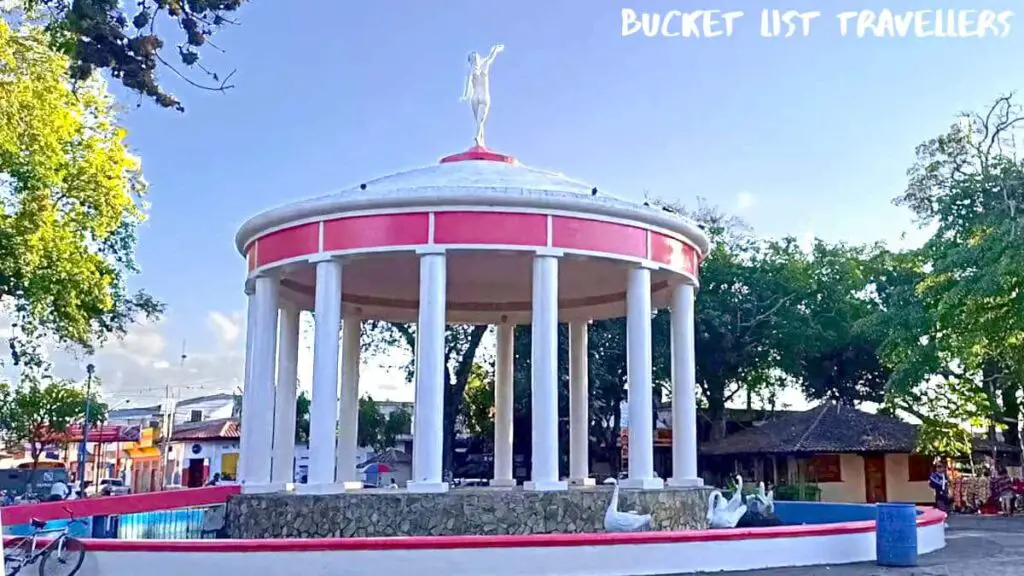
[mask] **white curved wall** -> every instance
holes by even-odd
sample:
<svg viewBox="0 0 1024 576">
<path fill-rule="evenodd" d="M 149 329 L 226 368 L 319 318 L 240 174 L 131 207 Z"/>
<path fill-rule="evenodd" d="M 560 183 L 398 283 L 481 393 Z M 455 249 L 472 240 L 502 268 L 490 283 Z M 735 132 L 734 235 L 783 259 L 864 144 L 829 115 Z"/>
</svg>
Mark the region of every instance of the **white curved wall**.
<svg viewBox="0 0 1024 576">
<path fill-rule="evenodd" d="M 632 576 L 759 569 L 774 567 L 868 562 L 875 560 L 875 532 L 870 531 L 818 536 L 587 546 L 560 546 L 547 544 L 533 547 L 444 548 L 389 550 L 315 550 L 270 552 L 184 551 L 141 552 L 91 551 L 82 572 L 83 576 L 179 576 L 193 574 L 237 574 L 270 575 L 300 572 L 304 576 L 379 576 L 383 574 L 407 574 L 414 565 L 416 576 L 529 576 Z M 944 524 L 940 522 L 918 528 L 918 548 L 921 555 L 945 547 Z"/>
</svg>

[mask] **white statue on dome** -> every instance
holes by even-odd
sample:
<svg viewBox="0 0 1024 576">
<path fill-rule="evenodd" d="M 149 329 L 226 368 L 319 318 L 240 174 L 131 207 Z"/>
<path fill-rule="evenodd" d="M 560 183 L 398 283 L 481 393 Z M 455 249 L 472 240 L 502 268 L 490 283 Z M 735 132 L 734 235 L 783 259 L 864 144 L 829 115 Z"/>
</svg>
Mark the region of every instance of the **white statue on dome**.
<svg viewBox="0 0 1024 576">
<path fill-rule="evenodd" d="M 468 60 L 470 69 L 465 88 L 460 101 L 469 101 L 476 121 L 476 129 L 475 145 L 484 149 L 484 127 L 489 111 L 490 103 L 489 80 L 489 73 L 490 67 L 498 53 L 502 52 L 505 48 L 501 43 L 492 47 L 488 56 L 483 58 L 475 51 L 470 53 Z"/>
</svg>

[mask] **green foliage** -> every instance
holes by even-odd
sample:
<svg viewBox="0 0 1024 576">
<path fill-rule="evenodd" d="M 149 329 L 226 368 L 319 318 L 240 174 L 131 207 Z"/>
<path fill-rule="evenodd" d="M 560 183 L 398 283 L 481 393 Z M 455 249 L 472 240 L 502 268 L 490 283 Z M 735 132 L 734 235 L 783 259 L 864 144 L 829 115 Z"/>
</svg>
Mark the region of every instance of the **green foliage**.
<svg viewBox="0 0 1024 576">
<path fill-rule="evenodd" d="M 778 501 L 802 501 L 815 502 L 820 501 L 821 495 L 821 489 L 817 485 L 801 483 L 789 484 L 779 485 L 774 488 L 774 499 Z"/>
<path fill-rule="evenodd" d="M 68 58 L 68 72 L 74 82 L 88 81 L 96 71 L 107 71 L 127 88 L 143 97 L 150 98 L 163 107 L 183 110 L 181 103 L 163 89 L 157 79 L 157 69 L 159 64 L 197 88 L 221 91 L 231 88 L 228 84 L 231 74 L 224 78 L 200 64 L 200 49 L 205 46 L 220 50 L 210 42 L 211 36 L 225 25 L 234 23 L 230 18 L 246 0 L 134 0 L 126 4 L 118 0 L 24 0 L 15 5 L 21 8 L 17 14 L 26 20 L 45 23 L 51 47 Z M 181 65 L 209 76 L 214 84 L 207 86 L 194 82 L 160 54 L 167 37 L 157 32 L 157 25 L 161 20 L 179 32 L 181 41 L 177 43 L 177 58 Z"/>
<path fill-rule="evenodd" d="M 880 354 L 893 369 L 887 402 L 922 419 L 922 450 L 931 453 L 962 453 L 970 448 L 958 423 L 1008 427 L 1007 440 L 1018 444 L 1019 395 L 1024 366 L 1024 234 L 1019 207 L 1023 201 L 1024 164 L 1016 159 L 1014 132 L 1024 118 L 1011 96 L 1000 98 L 983 114 L 962 114 L 946 133 L 919 145 L 906 192 L 896 202 L 913 210 L 921 225 L 935 230 L 922 249 L 906 254 L 879 254 L 888 270 L 879 266 L 881 314 L 863 324 L 881 337 Z"/>
<path fill-rule="evenodd" d="M 84 388 L 66 380 L 55 379 L 45 374 L 24 372 L 18 385 L 7 382 L 0 382 L 0 435 L 9 448 L 20 450 L 21 445 L 29 444 L 32 460 L 37 462 L 46 443 L 58 442 L 71 424 L 82 422 L 85 417 L 87 397 Z M 90 423 L 99 423 L 105 421 L 106 407 L 93 393 L 89 411 Z"/>
<path fill-rule="evenodd" d="M 776 242 L 764 241 L 753 236 L 745 223 L 714 208 L 701 204 L 690 216 L 703 225 L 714 246 L 701 267 L 701 287 L 697 294 L 695 327 L 696 369 L 697 383 L 711 421 L 713 438 L 723 438 L 725 433 L 725 406 L 743 392 L 765 398 L 771 403 L 780 390 L 790 383 L 788 376 L 799 372 L 801 356 L 805 353 L 809 319 L 803 305 L 807 292 L 807 258 L 793 238 Z"/>
<path fill-rule="evenodd" d="M 481 342 L 488 329 L 487 325 L 447 325 L 445 335 L 445 366 L 444 377 L 445 385 L 444 414 L 444 470 L 450 470 L 452 466 L 453 450 L 458 416 L 462 413 L 466 387 L 469 382 Z M 405 349 L 413 357 L 405 367 L 407 379 L 412 380 L 415 368 L 416 329 L 414 324 L 403 324 L 378 321 L 364 322 L 362 345 L 367 351 L 386 355 L 396 347 Z"/>
<path fill-rule="evenodd" d="M 394 446 L 398 436 L 411 433 L 411 415 L 403 409 L 398 409 L 391 412 L 386 416 L 382 413 L 377 403 L 370 396 L 365 396 L 359 399 L 358 426 L 358 446 L 369 446 L 376 452 L 381 453 Z"/>
<path fill-rule="evenodd" d="M 295 439 L 297 444 L 308 444 L 310 427 L 310 414 L 311 398 L 304 390 L 297 395 Z"/>
<path fill-rule="evenodd" d="M 153 318 L 163 307 L 146 293 L 128 294 L 125 277 L 138 271 L 134 261 L 135 230 L 144 217 L 142 198 L 146 188 L 138 159 L 131 155 L 124 144 L 125 131 L 117 126 L 113 104 L 100 77 L 83 78 L 74 91 L 67 75 L 68 59 L 49 48 L 44 32 L 28 25 L 15 29 L 0 19 L 0 70 L 5 70 L 0 87 L 0 196 L 4 209 L 0 215 L 0 298 L 13 304 L 17 331 L 11 343 L 16 363 L 27 358 L 33 340 L 48 333 L 61 342 L 79 345 L 88 351 L 110 333 L 120 335 L 141 313 Z"/>
<path fill-rule="evenodd" d="M 933 418 L 919 430 L 915 451 L 928 456 L 939 456 L 950 457 L 969 456 L 972 451 L 971 433 L 957 422 L 938 420 Z"/>
<path fill-rule="evenodd" d="M 476 362 L 473 366 L 466 386 L 460 421 L 467 433 L 487 439 L 493 438 L 494 430 L 494 380 L 493 367 Z"/>
<path fill-rule="evenodd" d="M 865 402 L 881 403 L 891 373 L 878 354 L 878 339 L 869 332 L 859 328 L 859 323 L 879 312 L 877 301 L 871 297 L 872 278 L 871 257 L 880 247 L 855 247 L 842 244 L 830 245 L 818 240 L 814 245 L 806 265 L 807 269 L 801 302 L 808 319 L 799 369 L 796 373 L 806 397 L 813 400 L 828 400 L 853 406 Z"/>
</svg>

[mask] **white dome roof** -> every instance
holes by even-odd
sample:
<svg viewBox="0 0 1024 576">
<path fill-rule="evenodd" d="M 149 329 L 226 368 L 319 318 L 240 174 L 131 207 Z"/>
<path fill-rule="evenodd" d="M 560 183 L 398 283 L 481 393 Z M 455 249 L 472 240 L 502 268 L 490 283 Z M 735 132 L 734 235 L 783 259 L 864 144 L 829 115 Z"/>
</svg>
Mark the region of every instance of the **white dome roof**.
<svg viewBox="0 0 1024 576">
<path fill-rule="evenodd" d="M 236 243 L 240 253 L 249 241 L 268 230 L 286 225 L 291 222 L 348 212 L 407 207 L 414 208 L 430 208 L 436 206 L 483 206 L 554 209 L 602 215 L 636 221 L 666 229 L 689 238 L 704 254 L 708 249 L 708 240 L 694 222 L 677 214 L 620 199 L 588 184 L 564 176 L 515 163 L 481 160 L 464 160 L 437 164 L 381 177 L 342 191 L 293 203 L 260 213 L 243 224 L 236 236 Z"/>
</svg>

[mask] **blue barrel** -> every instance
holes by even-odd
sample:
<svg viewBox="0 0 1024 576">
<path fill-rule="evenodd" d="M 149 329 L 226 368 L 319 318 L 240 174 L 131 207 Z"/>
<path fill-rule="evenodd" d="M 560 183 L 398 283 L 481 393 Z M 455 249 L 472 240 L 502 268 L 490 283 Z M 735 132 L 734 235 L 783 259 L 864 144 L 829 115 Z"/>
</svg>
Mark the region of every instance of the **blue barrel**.
<svg viewBox="0 0 1024 576">
<path fill-rule="evenodd" d="M 883 503 L 876 505 L 877 514 L 876 525 L 876 553 L 878 566 L 899 567 L 916 567 L 918 563 L 917 528 L 917 510 L 913 504 Z"/>
</svg>

